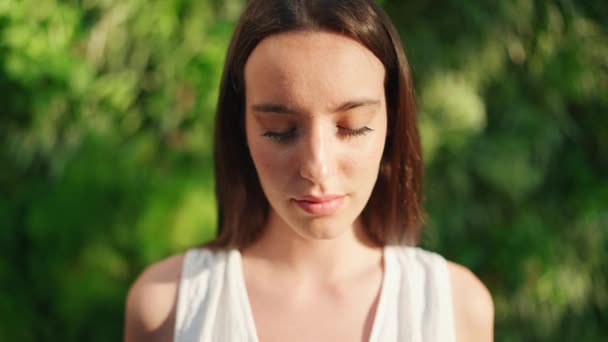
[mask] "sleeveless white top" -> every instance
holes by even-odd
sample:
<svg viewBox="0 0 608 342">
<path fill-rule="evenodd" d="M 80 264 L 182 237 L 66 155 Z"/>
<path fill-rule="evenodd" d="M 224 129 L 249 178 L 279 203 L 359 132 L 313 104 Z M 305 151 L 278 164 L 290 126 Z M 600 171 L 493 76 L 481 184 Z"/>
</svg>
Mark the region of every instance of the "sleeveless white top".
<svg viewBox="0 0 608 342">
<path fill-rule="evenodd" d="M 424 250 L 418 247 L 390 246 L 384 248 L 384 275 L 378 304 L 369 342 L 426 342 L 430 341 L 455 342 L 450 284 L 446 260 L 438 254 Z M 220 251 L 212 251 L 205 249 L 190 249 L 185 255 L 177 303 L 174 338 L 175 342 L 205 342 L 209 341 L 232 342 L 258 342 L 256 331 L 242 271 L 241 255 L 238 250 Z"/>
</svg>

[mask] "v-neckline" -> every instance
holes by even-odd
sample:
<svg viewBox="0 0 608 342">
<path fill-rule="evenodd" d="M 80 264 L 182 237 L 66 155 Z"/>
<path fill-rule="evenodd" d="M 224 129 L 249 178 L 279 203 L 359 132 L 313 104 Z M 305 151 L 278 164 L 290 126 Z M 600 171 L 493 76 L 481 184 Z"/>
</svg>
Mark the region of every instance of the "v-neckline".
<svg viewBox="0 0 608 342">
<path fill-rule="evenodd" d="M 383 248 L 383 254 L 382 258 L 383 270 L 382 281 L 377 306 L 374 315 L 372 326 L 369 337 L 369 342 L 375 342 L 379 333 L 380 325 L 384 316 L 385 309 L 390 283 L 390 275 L 392 272 L 392 265 L 389 245 Z M 239 297 L 244 304 L 243 313 L 247 331 L 248 339 L 255 342 L 259 342 L 258 336 L 250 300 L 248 294 L 244 276 L 244 271 L 242 261 L 242 255 L 239 250 L 234 250 L 235 256 L 235 267 L 237 275 L 236 284 Z"/>
</svg>

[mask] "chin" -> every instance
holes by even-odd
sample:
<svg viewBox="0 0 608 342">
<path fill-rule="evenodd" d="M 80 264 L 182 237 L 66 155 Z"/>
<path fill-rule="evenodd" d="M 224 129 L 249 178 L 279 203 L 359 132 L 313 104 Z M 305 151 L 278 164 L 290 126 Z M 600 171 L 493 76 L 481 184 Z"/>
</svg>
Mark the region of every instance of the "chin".
<svg viewBox="0 0 608 342">
<path fill-rule="evenodd" d="M 298 222 L 293 222 L 292 227 L 296 232 L 299 235 L 306 239 L 313 240 L 332 240 L 337 238 L 344 234 L 348 229 L 352 229 L 353 225 L 353 222 L 348 220 L 341 220 L 335 217 L 326 216 L 328 217 L 321 217 L 304 220 L 298 220 Z"/>
</svg>

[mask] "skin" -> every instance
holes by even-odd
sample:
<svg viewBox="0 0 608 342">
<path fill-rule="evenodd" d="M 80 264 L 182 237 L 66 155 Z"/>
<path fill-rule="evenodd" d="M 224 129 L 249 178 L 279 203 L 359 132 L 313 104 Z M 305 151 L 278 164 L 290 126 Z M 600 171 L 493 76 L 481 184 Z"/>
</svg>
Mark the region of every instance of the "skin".
<svg viewBox="0 0 608 342">
<path fill-rule="evenodd" d="M 382 279 L 382 249 L 367 242 L 361 232 L 360 214 L 369 198 L 377 177 L 387 132 L 387 116 L 384 98 L 384 66 L 369 50 L 356 42 L 332 33 L 310 32 L 294 32 L 272 36 L 262 41 L 251 54 L 245 67 L 246 99 L 246 131 L 248 146 L 264 192 L 271 206 L 266 232 L 254 245 L 243 251 L 243 264 L 246 282 L 259 338 L 265 341 L 358 341 L 368 339 Z M 311 215 L 298 206 L 295 200 L 309 196 L 344 195 L 342 205 L 332 215 Z M 276 288 L 290 288 L 289 292 L 277 293 Z"/>
<path fill-rule="evenodd" d="M 331 33 L 299 32 L 276 35 L 264 40 L 254 49 L 245 66 L 246 102 L 246 132 L 249 149 L 265 194 L 271 205 L 270 220 L 267 230 L 288 230 L 306 241 L 335 239 L 353 228 L 360 230 L 358 217 L 368 200 L 376 180 L 386 137 L 387 116 L 384 98 L 384 66 L 367 48 L 351 40 Z M 296 205 L 294 199 L 309 195 L 319 196 L 329 194 L 345 195 L 343 206 L 333 215 L 319 216 L 309 215 Z"/>
<path fill-rule="evenodd" d="M 334 33 L 307 31 L 273 35 L 260 42 L 250 56 L 245 67 L 246 103 L 245 124 L 248 146 L 264 192 L 271 205 L 270 217 L 261 238 L 242 252 L 243 272 L 257 333 L 261 341 L 365 341 L 369 339 L 382 280 L 383 269 L 382 248 L 371 244 L 362 233 L 359 215 L 368 200 L 376 180 L 386 137 L 387 119 L 384 95 L 384 66 L 372 53 L 356 41 Z M 125 341 L 170 341 L 173 332 L 176 298 L 183 255 L 178 255 L 150 266 L 132 286 L 127 299 Z M 456 335 L 458 341 L 491 341 L 493 337 L 493 306 L 491 296 L 483 284 L 463 266 L 448 262 L 454 306 Z M 295 201 L 308 196 L 321 196 L 330 194 L 344 196 L 341 205 L 331 215 L 310 215 Z"/>
</svg>

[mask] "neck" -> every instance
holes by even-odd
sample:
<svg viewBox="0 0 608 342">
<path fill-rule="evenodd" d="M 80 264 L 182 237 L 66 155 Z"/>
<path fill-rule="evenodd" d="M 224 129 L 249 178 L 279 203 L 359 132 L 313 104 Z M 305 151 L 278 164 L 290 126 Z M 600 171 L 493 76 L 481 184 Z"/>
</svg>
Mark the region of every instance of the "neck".
<svg viewBox="0 0 608 342">
<path fill-rule="evenodd" d="M 303 237 L 275 214 L 271 216 L 261 237 L 242 252 L 247 257 L 266 264 L 274 269 L 290 273 L 300 278 L 334 280 L 345 278 L 381 265 L 382 255 L 382 249 L 374 245 L 367 239 L 359 220 L 345 230 L 338 236 L 328 239 L 318 239 Z"/>
</svg>

